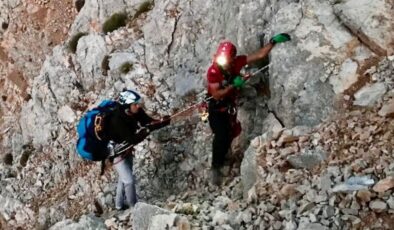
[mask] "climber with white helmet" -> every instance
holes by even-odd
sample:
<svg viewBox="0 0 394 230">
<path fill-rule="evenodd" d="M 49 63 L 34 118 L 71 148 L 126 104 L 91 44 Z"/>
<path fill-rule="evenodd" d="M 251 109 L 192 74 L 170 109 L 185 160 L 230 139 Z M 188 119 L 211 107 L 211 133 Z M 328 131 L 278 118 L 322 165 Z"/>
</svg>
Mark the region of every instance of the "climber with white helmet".
<svg viewBox="0 0 394 230">
<path fill-rule="evenodd" d="M 208 103 L 208 110 L 209 114 L 208 119 L 209 123 L 214 135 L 212 146 L 212 162 L 211 166 L 212 184 L 221 185 L 222 176 L 221 169 L 224 164 L 226 156 L 231 145 L 233 139 L 239 135 L 241 131 L 241 127 L 240 123 L 237 119 L 237 113 L 236 100 L 239 90 L 244 87 L 247 77 L 240 74 L 241 69 L 246 65 L 253 63 L 266 57 L 274 46 L 275 44 L 285 42 L 290 40 L 290 35 L 283 33 L 275 35 L 271 38 L 269 44 L 263 47 L 255 53 L 248 55 L 237 55 L 237 51 L 235 45 L 228 41 L 220 43 L 218 48 L 215 54 L 213 62 L 207 71 L 208 93 L 209 102 Z"/>
<path fill-rule="evenodd" d="M 156 120 L 146 114 L 142 107 L 142 97 L 136 92 L 132 90 L 126 90 L 121 92 L 118 99 L 119 105 L 109 114 L 105 118 L 103 135 L 111 140 L 109 147 L 110 150 L 114 150 L 115 158 L 113 163 L 115 169 L 119 175 L 119 178 L 117 186 L 115 205 L 117 209 L 124 209 L 133 206 L 137 202 L 137 198 L 135 186 L 135 179 L 133 175 L 133 168 L 132 157 L 130 157 L 130 153 L 132 153 L 132 148 L 129 149 L 122 154 L 117 154 L 117 149 L 121 151 L 125 150 L 129 146 L 133 146 L 141 142 L 154 130 L 159 129 L 170 124 L 170 116 L 165 116 L 160 120 Z"/>
</svg>

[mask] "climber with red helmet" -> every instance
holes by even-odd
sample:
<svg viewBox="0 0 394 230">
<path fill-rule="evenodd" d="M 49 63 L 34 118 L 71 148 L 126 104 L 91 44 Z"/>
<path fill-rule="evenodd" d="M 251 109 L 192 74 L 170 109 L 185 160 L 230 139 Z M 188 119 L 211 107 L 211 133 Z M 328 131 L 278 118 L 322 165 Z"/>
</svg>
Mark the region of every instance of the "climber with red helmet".
<svg viewBox="0 0 394 230">
<path fill-rule="evenodd" d="M 246 65 L 253 63 L 266 57 L 274 46 L 275 44 L 285 42 L 290 40 L 290 35 L 283 33 L 275 35 L 271 38 L 269 43 L 253 54 L 245 55 L 237 55 L 237 51 L 235 45 L 228 41 L 220 43 L 218 48 L 215 54 L 213 62 L 207 71 L 208 93 L 209 100 L 208 105 L 208 110 L 209 114 L 208 119 L 211 128 L 214 135 L 212 146 L 212 163 L 211 167 L 212 179 L 212 183 L 220 186 L 222 178 L 221 169 L 224 164 L 225 159 L 233 139 L 239 135 L 241 131 L 241 126 L 237 118 L 236 98 L 240 89 L 245 85 L 246 77 L 241 76 L 240 71 Z"/>
</svg>

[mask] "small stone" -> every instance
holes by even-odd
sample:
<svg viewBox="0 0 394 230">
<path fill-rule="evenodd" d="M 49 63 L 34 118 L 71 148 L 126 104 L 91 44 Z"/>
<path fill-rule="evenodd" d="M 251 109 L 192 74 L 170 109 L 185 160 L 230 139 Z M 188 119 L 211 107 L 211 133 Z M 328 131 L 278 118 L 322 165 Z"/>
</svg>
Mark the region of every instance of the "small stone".
<svg viewBox="0 0 394 230">
<path fill-rule="evenodd" d="M 357 196 L 361 201 L 365 203 L 370 201 L 371 199 L 372 193 L 367 190 L 361 190 L 357 192 Z"/>
<path fill-rule="evenodd" d="M 376 73 L 376 69 L 377 71 L 376 66 L 372 66 L 372 67 L 365 71 L 365 73 L 373 74 Z"/>
<path fill-rule="evenodd" d="M 342 215 L 341 218 L 342 220 L 349 221 L 347 220 L 353 221 L 357 219 L 358 217 L 357 216 L 345 214 L 346 215 Z"/>
<path fill-rule="evenodd" d="M 285 228 L 283 229 L 288 230 L 296 230 L 297 228 L 297 224 L 293 221 L 288 221 L 290 222 L 285 222 Z"/>
<path fill-rule="evenodd" d="M 344 214 L 349 215 L 356 215 L 354 216 L 358 215 L 358 210 L 354 209 L 347 208 L 343 208 L 342 210 L 341 208 L 341 212 Z"/>
<path fill-rule="evenodd" d="M 377 192 L 384 192 L 394 187 L 394 177 L 388 177 L 384 179 L 379 181 L 373 188 L 374 191 Z"/>
<path fill-rule="evenodd" d="M 250 211 L 246 211 L 242 213 L 242 220 L 246 223 L 250 223 L 252 220 L 252 215 Z"/>
<path fill-rule="evenodd" d="M 275 221 L 274 225 L 273 226 L 274 229 L 278 230 L 282 228 L 282 222 L 278 221 Z"/>
<path fill-rule="evenodd" d="M 329 226 L 331 222 L 327 220 L 323 219 L 320 221 L 322 225 L 323 224 L 325 226 Z M 337 228 L 333 228 L 331 229 L 335 229 Z"/>
<path fill-rule="evenodd" d="M 213 217 L 213 222 L 212 220 L 213 225 L 223 225 L 228 223 L 228 216 L 229 218 L 228 214 L 222 212 L 218 210 Z"/>
<path fill-rule="evenodd" d="M 300 224 L 298 229 L 309 230 L 328 230 L 328 228 L 318 223 L 307 223 L 305 224 L 300 225 L 302 224 Z"/>
<path fill-rule="evenodd" d="M 301 214 L 312 209 L 314 206 L 315 208 L 315 204 L 312 202 L 308 203 L 306 203 L 300 206 L 299 210 L 298 208 L 298 213 Z"/>
<path fill-rule="evenodd" d="M 280 150 L 280 155 L 284 157 L 285 157 L 298 151 L 298 148 L 295 146 L 290 146 L 292 147 L 288 147 Z"/>
<path fill-rule="evenodd" d="M 353 201 L 350 207 L 351 209 L 358 210 L 360 209 L 360 205 L 358 204 L 356 200 L 353 200 Z"/>
<path fill-rule="evenodd" d="M 324 207 L 323 208 L 323 216 L 327 219 L 335 215 L 335 208 L 331 206 L 326 206 Z"/>
<path fill-rule="evenodd" d="M 287 220 L 291 220 L 293 216 L 292 212 L 293 214 L 293 211 L 292 210 L 284 209 L 286 210 L 282 210 L 278 212 L 279 216 L 280 216 L 285 219 Z"/>
<path fill-rule="evenodd" d="M 320 181 L 319 185 L 322 191 L 322 192 L 326 192 L 326 191 L 330 190 L 332 181 L 331 180 L 330 176 L 327 174 L 321 177 L 319 183 Z"/>
<path fill-rule="evenodd" d="M 380 213 L 386 210 L 387 210 L 387 204 L 384 202 L 380 200 L 374 200 L 370 202 L 369 207 L 375 212 Z"/>
<path fill-rule="evenodd" d="M 113 227 L 116 227 L 117 226 L 116 222 L 116 218 L 112 217 L 114 218 L 112 218 L 105 220 L 104 224 L 110 229 Z"/>
<path fill-rule="evenodd" d="M 390 208 L 390 209 L 394 209 L 394 198 L 392 195 L 387 201 L 387 203 Z"/>
<path fill-rule="evenodd" d="M 296 184 L 288 184 L 284 185 L 280 191 L 281 195 L 287 198 L 291 197 L 297 194 L 298 193 L 299 193 L 297 189 L 296 190 L 297 186 Z"/>
<path fill-rule="evenodd" d="M 335 206 L 335 204 L 337 200 L 337 196 L 332 196 L 329 200 L 329 205 L 331 206 Z"/>
<path fill-rule="evenodd" d="M 316 216 L 317 215 L 315 215 L 311 213 L 309 215 L 309 220 L 310 218 L 311 222 L 317 222 L 318 220 Z"/>
<path fill-rule="evenodd" d="M 360 218 L 356 218 L 356 219 L 352 221 L 352 223 L 353 227 L 357 228 L 362 222 Z"/>
<path fill-rule="evenodd" d="M 312 150 L 307 149 L 303 150 L 302 153 L 295 155 L 291 155 L 287 157 L 288 162 L 295 168 L 305 168 L 309 169 L 319 164 L 326 159 L 327 155 L 327 153 L 321 148 L 317 148 Z"/>
<path fill-rule="evenodd" d="M 392 115 L 394 115 L 394 99 L 391 99 L 391 100 L 385 103 L 382 107 L 378 113 L 380 116 L 384 117 L 388 117 Z"/>
<path fill-rule="evenodd" d="M 258 148 L 260 145 L 260 139 L 261 138 L 258 137 L 254 138 L 251 142 L 251 146 L 255 148 Z"/>
</svg>

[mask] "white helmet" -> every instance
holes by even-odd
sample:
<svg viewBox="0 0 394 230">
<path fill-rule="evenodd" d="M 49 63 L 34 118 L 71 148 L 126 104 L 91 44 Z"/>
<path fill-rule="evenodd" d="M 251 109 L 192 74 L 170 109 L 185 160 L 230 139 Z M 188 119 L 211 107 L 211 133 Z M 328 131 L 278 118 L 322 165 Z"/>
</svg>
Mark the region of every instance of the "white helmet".
<svg viewBox="0 0 394 230">
<path fill-rule="evenodd" d="M 141 97 L 138 93 L 132 90 L 126 90 L 122 92 L 121 92 L 119 96 L 119 100 L 120 104 L 125 105 L 136 103 L 140 103 L 142 98 Z"/>
</svg>

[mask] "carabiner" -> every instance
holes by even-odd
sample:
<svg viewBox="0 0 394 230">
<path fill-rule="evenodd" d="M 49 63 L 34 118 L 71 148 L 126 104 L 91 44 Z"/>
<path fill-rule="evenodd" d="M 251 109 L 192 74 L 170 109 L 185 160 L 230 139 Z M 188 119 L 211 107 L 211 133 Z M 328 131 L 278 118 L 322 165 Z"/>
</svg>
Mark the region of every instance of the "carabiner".
<svg viewBox="0 0 394 230">
<path fill-rule="evenodd" d="M 237 109 L 235 107 L 231 106 L 228 107 L 228 112 L 230 115 L 234 115 L 237 114 Z"/>
</svg>

